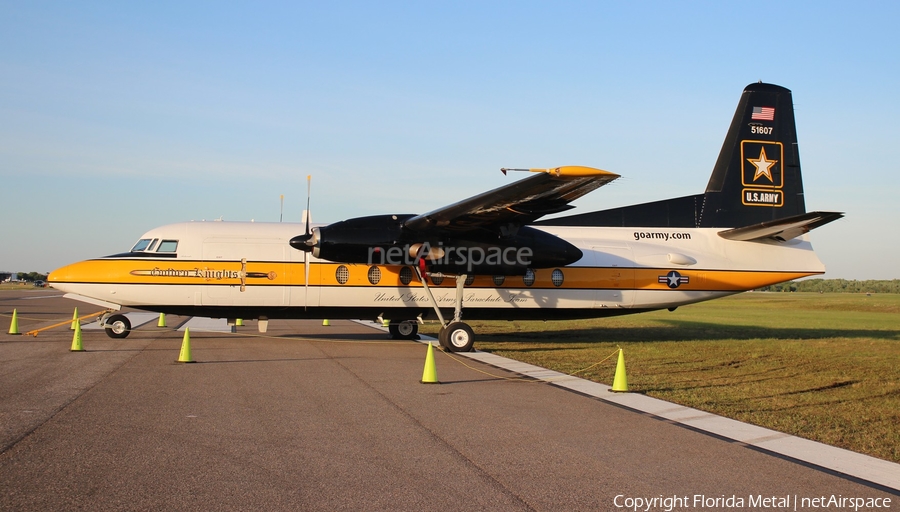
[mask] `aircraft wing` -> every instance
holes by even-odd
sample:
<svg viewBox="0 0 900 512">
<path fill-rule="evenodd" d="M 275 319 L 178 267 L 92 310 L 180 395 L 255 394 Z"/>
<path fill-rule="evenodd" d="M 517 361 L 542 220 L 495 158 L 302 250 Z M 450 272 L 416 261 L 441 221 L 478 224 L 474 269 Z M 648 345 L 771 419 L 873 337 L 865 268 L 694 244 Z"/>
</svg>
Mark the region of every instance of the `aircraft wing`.
<svg viewBox="0 0 900 512">
<path fill-rule="evenodd" d="M 817 211 L 748 226 L 721 231 L 717 235 L 730 240 L 751 241 L 769 238 L 781 241 L 786 241 L 802 235 L 816 228 L 845 216 L 840 212 L 821 212 Z"/>
<path fill-rule="evenodd" d="M 468 231 L 481 228 L 502 230 L 527 224 L 545 215 L 560 212 L 574 207 L 568 203 L 616 179 L 619 175 L 606 171 L 582 166 L 565 166 L 551 169 L 526 169 L 538 174 L 409 219 L 404 223 L 405 227 L 414 231 L 437 229 L 454 232 Z M 503 169 L 504 175 L 508 169 Z"/>
</svg>

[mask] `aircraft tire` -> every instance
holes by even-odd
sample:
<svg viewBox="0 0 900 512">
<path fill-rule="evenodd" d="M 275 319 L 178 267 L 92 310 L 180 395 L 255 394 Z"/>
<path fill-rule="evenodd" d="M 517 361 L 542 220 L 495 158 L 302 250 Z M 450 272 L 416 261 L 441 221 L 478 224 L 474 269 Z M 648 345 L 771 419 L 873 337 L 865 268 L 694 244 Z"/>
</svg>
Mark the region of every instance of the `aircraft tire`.
<svg viewBox="0 0 900 512">
<path fill-rule="evenodd" d="M 118 339 L 122 339 L 127 337 L 131 331 L 131 324 L 128 318 L 123 315 L 111 315 L 105 322 L 106 325 L 105 330 L 107 335 L 111 338 Z"/>
<path fill-rule="evenodd" d="M 450 352 L 449 343 L 447 337 L 448 332 L 446 328 L 441 328 L 438 335 L 438 340 L 440 346 Z"/>
<path fill-rule="evenodd" d="M 416 322 L 406 320 L 408 321 L 392 322 L 390 323 L 388 328 L 392 338 L 395 339 L 407 339 L 405 340 L 415 339 L 418 332 L 418 326 Z"/>
<path fill-rule="evenodd" d="M 452 322 L 440 332 L 439 339 L 441 345 L 451 352 L 467 352 L 473 350 L 474 342 L 474 333 L 470 326 L 463 322 Z"/>
</svg>

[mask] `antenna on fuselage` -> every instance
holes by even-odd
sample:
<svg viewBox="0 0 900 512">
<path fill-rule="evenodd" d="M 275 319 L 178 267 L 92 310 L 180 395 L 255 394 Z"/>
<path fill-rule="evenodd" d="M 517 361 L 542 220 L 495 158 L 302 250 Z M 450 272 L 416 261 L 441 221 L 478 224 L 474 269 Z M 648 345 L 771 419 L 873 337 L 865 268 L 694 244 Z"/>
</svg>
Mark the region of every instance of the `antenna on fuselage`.
<svg viewBox="0 0 900 512">
<path fill-rule="evenodd" d="M 282 193 L 280 196 L 280 217 L 279 222 L 283 222 L 283 212 L 284 200 L 284 196 Z"/>
</svg>

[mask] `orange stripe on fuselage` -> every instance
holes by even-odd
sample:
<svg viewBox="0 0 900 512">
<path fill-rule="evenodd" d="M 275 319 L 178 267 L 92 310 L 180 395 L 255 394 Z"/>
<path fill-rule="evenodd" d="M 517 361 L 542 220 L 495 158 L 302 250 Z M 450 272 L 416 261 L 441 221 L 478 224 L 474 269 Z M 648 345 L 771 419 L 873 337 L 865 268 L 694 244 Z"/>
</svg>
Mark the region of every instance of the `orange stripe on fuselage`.
<svg viewBox="0 0 900 512">
<path fill-rule="evenodd" d="M 129 259 L 93 259 L 59 268 L 49 276 L 49 283 L 104 283 L 173 285 L 178 284 L 192 284 L 234 286 L 240 286 L 242 265 L 239 261 L 210 262 L 206 261 Z M 526 286 L 522 276 L 506 276 L 502 285 L 496 285 L 492 276 L 477 276 L 470 288 L 625 289 L 654 290 L 669 290 L 669 286 L 659 279 L 674 269 L 669 268 L 595 267 L 561 267 L 564 282 L 559 286 L 554 285 L 551 276 L 554 269 L 539 269 L 535 271 L 535 282 L 530 286 Z M 677 289 L 688 291 L 743 291 L 817 274 L 813 272 L 796 272 L 676 269 L 679 274 L 687 278 Z M 407 285 L 401 281 L 402 266 L 376 266 L 382 275 L 375 285 L 369 281 L 370 265 L 314 262 L 310 266 L 310 286 L 387 287 L 421 287 L 415 276 Z M 301 262 L 247 262 L 244 283 L 248 286 L 305 286 L 305 265 Z M 348 280 L 342 285 L 336 278 L 339 266 L 347 267 Z M 429 282 L 430 286 L 455 287 L 455 280 L 446 278 L 440 286 Z"/>
</svg>

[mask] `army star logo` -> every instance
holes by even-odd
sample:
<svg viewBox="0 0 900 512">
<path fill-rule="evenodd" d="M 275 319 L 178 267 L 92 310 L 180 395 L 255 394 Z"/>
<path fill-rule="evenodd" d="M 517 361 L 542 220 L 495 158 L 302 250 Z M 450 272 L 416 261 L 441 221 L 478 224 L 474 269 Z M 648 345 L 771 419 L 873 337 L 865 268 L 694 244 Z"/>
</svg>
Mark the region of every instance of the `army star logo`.
<svg viewBox="0 0 900 512">
<path fill-rule="evenodd" d="M 658 276 L 658 283 L 662 284 L 666 284 L 668 287 L 673 289 L 678 288 L 681 284 L 685 284 L 689 282 L 689 276 L 683 276 L 678 272 L 673 270 L 667 274 L 662 276 Z"/>
<path fill-rule="evenodd" d="M 761 147 L 760 155 L 758 159 L 748 159 L 746 160 L 757 168 L 752 181 L 756 181 L 759 177 L 764 176 L 770 180 L 770 182 L 774 183 L 771 168 L 779 161 L 775 160 L 768 160 L 765 151 L 765 147 Z"/>
</svg>

